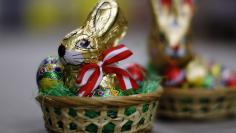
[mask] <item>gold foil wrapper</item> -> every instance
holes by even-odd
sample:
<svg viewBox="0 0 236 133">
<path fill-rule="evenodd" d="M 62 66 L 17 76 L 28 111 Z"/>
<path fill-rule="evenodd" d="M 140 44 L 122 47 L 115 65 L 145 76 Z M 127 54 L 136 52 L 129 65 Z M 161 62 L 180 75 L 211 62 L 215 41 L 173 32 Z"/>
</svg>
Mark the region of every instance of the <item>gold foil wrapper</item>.
<svg viewBox="0 0 236 133">
<path fill-rule="evenodd" d="M 75 88 L 75 80 L 78 73 L 81 67 L 85 63 L 98 63 L 100 60 L 100 56 L 103 51 L 111 47 L 118 45 L 119 40 L 122 39 L 126 32 L 127 28 L 127 22 L 115 0 L 100 0 L 89 15 L 87 19 L 83 25 L 79 28 L 66 35 L 61 44 L 65 49 L 66 53 L 62 59 L 65 63 L 65 76 L 64 81 L 66 86 L 70 88 Z M 103 87 L 110 88 L 114 87 L 114 80 L 113 76 L 106 75 L 103 79 L 101 86 Z M 73 56 L 75 56 L 78 55 L 75 60 L 73 60 Z"/>
<path fill-rule="evenodd" d="M 117 86 L 117 82 L 115 81 L 117 81 L 116 76 L 115 74 L 106 74 L 103 78 L 102 82 L 100 83 L 100 87 L 105 88 L 113 89 Z"/>
<path fill-rule="evenodd" d="M 191 28 L 191 24 L 193 13 L 194 15 L 193 9 L 193 5 L 189 3 L 185 3 L 184 0 L 173 0 L 169 4 L 163 3 L 159 0 L 150 0 L 150 3 L 152 11 L 152 26 L 149 39 L 149 53 L 151 61 L 150 61 L 153 66 L 157 69 L 161 69 L 168 65 L 177 65 L 181 67 L 185 67 L 192 58 L 193 56 L 191 45 L 192 43 Z"/>
</svg>

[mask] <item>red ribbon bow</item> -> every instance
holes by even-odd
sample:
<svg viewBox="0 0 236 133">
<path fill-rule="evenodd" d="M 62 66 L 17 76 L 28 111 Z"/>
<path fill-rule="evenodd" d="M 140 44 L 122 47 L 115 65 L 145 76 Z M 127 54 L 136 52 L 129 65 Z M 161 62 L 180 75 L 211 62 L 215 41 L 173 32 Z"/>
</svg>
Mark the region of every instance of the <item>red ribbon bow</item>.
<svg viewBox="0 0 236 133">
<path fill-rule="evenodd" d="M 102 54 L 102 61 L 96 64 L 95 63 L 87 64 L 82 67 L 80 72 L 77 77 L 76 84 L 80 87 L 78 93 L 79 96 L 91 96 L 93 90 L 94 90 L 98 87 L 101 82 L 103 78 L 103 73 L 115 73 L 119 82 L 119 85 L 122 90 L 133 89 L 137 89 L 138 87 L 137 83 L 136 82 L 127 71 L 122 68 L 122 67 L 118 65 L 118 62 L 127 58 L 132 55 L 132 52 L 124 45 L 118 45 L 120 46 L 113 47 L 104 51 Z"/>
</svg>

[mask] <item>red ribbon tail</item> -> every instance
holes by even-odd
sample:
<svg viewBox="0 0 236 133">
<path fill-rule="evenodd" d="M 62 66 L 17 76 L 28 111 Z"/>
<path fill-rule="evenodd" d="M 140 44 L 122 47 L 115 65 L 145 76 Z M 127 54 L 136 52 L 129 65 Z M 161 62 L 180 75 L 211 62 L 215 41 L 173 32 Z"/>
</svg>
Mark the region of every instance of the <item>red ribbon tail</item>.
<svg viewBox="0 0 236 133">
<path fill-rule="evenodd" d="M 130 80 L 133 87 L 132 89 L 137 90 L 139 87 L 136 81 L 131 77 L 130 76 Z"/>
<path fill-rule="evenodd" d="M 81 72 L 80 70 L 78 77 L 77 75 L 76 83 L 80 84 L 81 83 L 83 78 L 85 74 L 88 70 L 93 68 L 96 69 L 97 68 L 97 64 L 88 64 L 84 65 L 81 69 Z"/>
<path fill-rule="evenodd" d="M 99 68 L 98 66 L 95 71 L 90 77 L 88 80 L 88 82 L 79 89 L 78 94 L 79 95 L 83 94 L 81 95 L 87 97 L 87 96 L 91 96 L 91 94 L 99 77 L 100 73 Z"/>
</svg>

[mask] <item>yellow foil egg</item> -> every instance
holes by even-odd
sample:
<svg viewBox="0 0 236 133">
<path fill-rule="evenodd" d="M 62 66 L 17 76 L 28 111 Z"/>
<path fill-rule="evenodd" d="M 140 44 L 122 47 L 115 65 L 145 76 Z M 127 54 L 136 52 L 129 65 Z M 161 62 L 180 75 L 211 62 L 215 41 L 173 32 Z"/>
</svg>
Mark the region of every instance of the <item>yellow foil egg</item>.
<svg viewBox="0 0 236 133">
<path fill-rule="evenodd" d="M 202 64 L 200 60 L 196 59 L 194 60 L 188 64 L 186 71 L 186 78 L 189 84 L 193 85 L 194 87 L 198 87 L 203 85 L 205 78 L 207 75 L 207 68 Z"/>
<path fill-rule="evenodd" d="M 210 71 L 211 71 L 211 74 L 215 77 L 220 77 L 221 71 L 221 65 L 217 64 L 213 64 Z"/>
</svg>

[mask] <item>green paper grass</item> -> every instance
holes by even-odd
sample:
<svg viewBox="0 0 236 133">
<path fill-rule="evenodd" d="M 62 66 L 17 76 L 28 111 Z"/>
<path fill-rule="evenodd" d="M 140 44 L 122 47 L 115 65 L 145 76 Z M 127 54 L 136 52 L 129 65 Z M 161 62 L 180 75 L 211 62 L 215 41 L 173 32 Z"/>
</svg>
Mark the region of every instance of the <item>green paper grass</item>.
<svg viewBox="0 0 236 133">
<path fill-rule="evenodd" d="M 39 94 L 45 96 L 76 96 L 76 94 L 69 89 L 64 86 L 63 83 L 58 83 L 58 84 L 50 88 L 42 89 L 41 88 Z"/>
<path fill-rule="evenodd" d="M 160 84 L 161 78 L 155 75 L 151 75 L 150 77 L 142 82 L 139 83 L 139 89 L 135 90 L 131 89 L 124 91 L 123 90 L 123 95 L 126 96 L 138 94 L 144 94 L 154 92 L 159 88 Z"/>
<path fill-rule="evenodd" d="M 119 96 L 127 96 L 139 94 L 144 94 L 153 92 L 157 90 L 160 85 L 160 82 L 161 78 L 155 75 L 151 75 L 150 77 L 142 82 L 139 83 L 139 89 L 135 90 L 131 89 L 124 91 L 120 91 L 122 90 L 118 87 L 115 88 L 118 90 L 119 90 Z M 76 92 L 74 92 L 64 86 L 63 83 L 59 83 L 54 86 L 49 88 L 41 89 L 40 90 L 39 94 L 45 96 L 76 96 Z"/>
<path fill-rule="evenodd" d="M 149 78 L 149 79 L 142 82 L 141 82 L 140 86 L 141 90 L 141 93 L 145 94 L 146 93 L 154 92 L 155 91 L 159 88 L 161 79 L 160 77 L 153 75 Z"/>
</svg>

